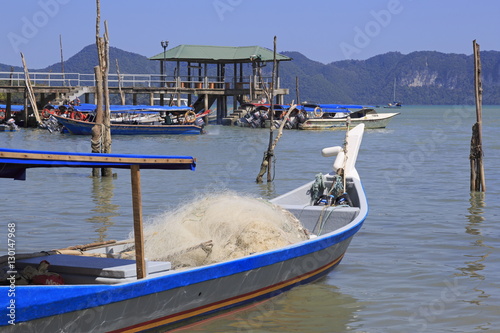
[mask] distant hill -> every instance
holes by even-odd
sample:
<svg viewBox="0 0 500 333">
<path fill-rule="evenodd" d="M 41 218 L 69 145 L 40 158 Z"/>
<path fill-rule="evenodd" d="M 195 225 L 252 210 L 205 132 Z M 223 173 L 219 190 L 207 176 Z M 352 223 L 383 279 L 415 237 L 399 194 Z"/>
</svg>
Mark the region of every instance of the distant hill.
<svg viewBox="0 0 500 333">
<path fill-rule="evenodd" d="M 396 99 L 404 104 L 474 104 L 473 79 L 473 56 L 425 51 L 420 51 L 405 55 L 395 52 L 379 55 L 366 60 L 349 60 L 333 62 L 325 65 L 311 60 L 296 52 L 283 52 L 282 54 L 292 57 L 294 61 L 281 63 L 282 86 L 290 87 L 295 92 L 295 77 L 299 77 L 300 97 L 302 101 L 307 100 L 336 103 L 355 103 L 377 105 L 392 102 L 393 96 L 394 80 L 396 80 Z M 485 51 L 481 53 L 483 92 L 483 104 L 500 104 L 500 52 L 494 51 Z M 296 98 L 294 92 L 291 97 Z"/>
<path fill-rule="evenodd" d="M 4 64 L 0 64 L 0 71 L 3 72 L 10 72 L 12 67 L 14 69 L 12 70 L 16 72 L 23 71 L 23 69 L 22 67 L 6 65 Z"/>
<path fill-rule="evenodd" d="M 294 59 L 288 62 L 282 62 L 280 66 L 281 86 L 290 88 L 290 95 L 286 97 L 286 103 L 296 99 L 295 88 L 296 77 L 299 78 L 300 101 L 314 101 L 324 103 L 351 103 L 380 105 L 392 102 L 393 96 L 394 80 L 396 80 L 396 99 L 404 104 L 474 104 L 473 83 L 473 55 L 449 54 L 431 51 L 419 51 L 404 55 L 398 52 L 392 52 L 380 55 L 364 60 L 345 60 L 325 64 L 311 60 L 298 52 L 280 52 Z M 483 104 L 500 104 L 500 51 L 482 51 L 481 55 L 483 82 Z M 145 56 L 110 47 L 110 73 L 116 73 L 116 59 L 118 59 L 121 73 L 159 74 L 159 64 L 155 61 L 151 61 Z M 93 69 L 97 64 L 96 45 L 89 45 L 64 62 L 65 71 L 73 73 L 93 73 Z M 59 72 L 61 68 L 60 62 L 46 68 L 32 71 Z M 0 64 L 0 71 L 10 71 L 11 66 Z M 167 63 L 167 72 L 173 73 L 174 63 Z M 264 67 L 265 75 L 269 75 L 272 66 Z M 23 69 L 15 66 L 15 72 Z"/>
<path fill-rule="evenodd" d="M 114 47 L 110 47 L 109 54 L 110 62 L 109 73 L 116 73 L 116 59 L 118 59 L 121 74 L 122 73 L 147 74 L 153 74 L 159 72 L 159 64 L 155 61 L 151 61 L 145 56 L 125 51 Z M 97 49 L 95 44 L 91 44 L 64 62 L 65 72 L 72 73 L 83 73 L 88 74 L 94 72 L 94 67 L 98 65 Z M 61 72 L 61 63 L 57 63 L 39 71 L 46 71 Z"/>
</svg>

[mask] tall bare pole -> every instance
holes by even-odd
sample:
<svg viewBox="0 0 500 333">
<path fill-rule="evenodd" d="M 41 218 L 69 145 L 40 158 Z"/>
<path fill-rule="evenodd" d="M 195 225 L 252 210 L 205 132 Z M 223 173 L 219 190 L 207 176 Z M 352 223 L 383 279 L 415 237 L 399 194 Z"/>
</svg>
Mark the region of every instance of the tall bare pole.
<svg viewBox="0 0 500 333">
<path fill-rule="evenodd" d="M 472 128 L 472 133 L 470 155 L 471 174 L 470 181 L 470 191 L 480 191 L 485 192 L 486 190 L 484 168 L 482 157 L 483 157 L 482 142 L 482 91 L 481 73 L 480 48 L 475 39 L 473 42 L 474 58 L 474 79 L 475 91 L 476 113 L 476 122 Z"/>
<path fill-rule="evenodd" d="M 116 68 L 118 79 L 118 85 L 121 102 L 122 105 L 125 105 L 125 95 L 123 91 L 122 90 L 122 84 L 120 71 L 118 59 L 115 59 L 116 63 Z"/>
<path fill-rule="evenodd" d="M 60 33 L 60 49 L 61 67 L 61 72 L 63 76 L 63 83 L 64 87 L 66 85 L 65 78 L 64 64 L 63 49 L 62 36 Z"/>
<path fill-rule="evenodd" d="M 92 139 L 91 144 L 93 153 L 111 153 L 110 115 L 109 91 L 108 86 L 109 60 L 109 37 L 107 23 L 105 20 L 105 32 L 104 37 L 100 37 L 100 0 L 96 0 L 96 41 L 99 63 L 94 69 L 96 76 L 96 103 L 97 105 L 95 125 L 92 130 Z M 101 176 L 112 176 L 112 168 L 101 168 Z M 98 177 L 98 169 L 94 169 L 92 175 Z"/>
<path fill-rule="evenodd" d="M 33 90 L 29 75 L 29 73 L 28 68 L 23 54 L 21 51 L 21 57 L 25 75 L 25 79 L 26 91 L 28 95 L 35 118 L 38 124 L 40 124 L 41 120 L 37 106 L 36 98 Z M 28 117 L 27 108 L 25 108 L 25 127 L 27 127 L 28 121 Z"/>
<path fill-rule="evenodd" d="M 7 93 L 6 107 L 6 115 L 4 120 L 7 121 L 11 118 L 11 111 L 12 99 L 12 95 L 9 91 L 9 93 Z M 13 76 L 14 68 L 11 66 L 10 70 L 9 85 L 12 86 L 14 85 Z"/>
<path fill-rule="evenodd" d="M 274 36 L 273 45 L 273 65 L 272 72 L 271 93 L 270 100 L 271 106 L 270 111 L 271 115 L 270 120 L 271 120 L 270 131 L 269 146 L 268 153 L 267 178 L 267 182 L 272 182 L 272 165 L 271 161 L 274 154 L 274 150 L 272 146 L 274 140 L 273 137 L 273 129 L 274 107 L 275 92 L 276 76 L 276 36 Z"/>
<path fill-rule="evenodd" d="M 256 183 L 261 183 L 263 175 L 267 172 L 267 182 L 272 182 L 273 179 L 272 174 L 272 159 L 274 155 L 274 148 L 276 144 L 273 137 L 274 121 L 274 88 L 276 80 L 276 36 L 274 36 L 274 49 L 273 60 L 272 79 L 270 93 L 268 96 L 269 101 L 271 104 L 269 114 L 270 112 L 270 132 L 268 148 L 264 155 L 264 156 L 259 173 L 256 179 Z M 284 118 L 282 122 L 285 122 Z"/>
<path fill-rule="evenodd" d="M 104 42 L 104 48 L 103 52 L 104 56 L 102 60 L 103 64 L 100 65 L 101 69 L 103 73 L 103 91 L 105 107 L 103 114 L 103 121 L 105 128 L 104 139 L 103 141 L 104 145 L 103 149 L 105 153 L 111 153 L 111 145 L 110 120 L 110 106 L 109 89 L 108 80 L 110 63 L 109 52 L 109 33 L 107 21 L 104 21 L 105 33 L 103 38 Z M 103 176 L 111 176 L 111 168 L 103 168 Z"/>
<path fill-rule="evenodd" d="M 300 100 L 299 87 L 299 78 L 300 77 L 296 76 L 296 96 L 297 104 L 301 105 L 300 104 Z"/>
</svg>

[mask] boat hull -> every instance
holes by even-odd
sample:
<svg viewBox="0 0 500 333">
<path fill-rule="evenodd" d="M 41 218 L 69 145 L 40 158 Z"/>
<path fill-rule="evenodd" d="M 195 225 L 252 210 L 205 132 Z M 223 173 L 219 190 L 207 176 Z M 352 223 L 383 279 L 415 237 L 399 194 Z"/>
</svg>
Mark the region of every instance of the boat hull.
<svg viewBox="0 0 500 333">
<path fill-rule="evenodd" d="M 104 302 L 108 304 L 60 314 L 27 322 L 19 322 L 14 326 L 7 328 L 6 332 L 53 332 L 61 330 L 69 332 L 77 331 L 108 332 L 136 332 L 157 327 L 177 325 L 184 321 L 199 318 L 213 313 L 275 296 L 295 286 L 313 281 L 325 275 L 339 264 L 349 244 L 351 237 L 343 241 L 306 255 L 268 265 L 226 274 L 227 265 L 217 265 L 185 274 L 176 274 L 170 278 L 165 277 L 121 287 L 117 286 L 105 292 L 89 294 L 86 301 L 89 303 Z M 115 300 L 117 296 L 140 292 L 149 294 L 121 301 L 107 302 L 109 300 Z M 23 309 L 17 308 L 20 317 L 23 313 L 40 312 L 40 306 Z M 157 285 L 174 285 L 166 290 L 152 292 Z M 222 275 L 216 279 L 203 277 L 214 276 L 214 268 Z M 29 296 L 32 300 L 34 295 L 19 294 L 18 299 Z M 174 279 L 178 281 L 190 282 L 185 285 L 174 283 Z M 68 304 L 51 304 L 50 307 L 60 307 Z M 252 264 L 250 261 L 242 264 Z M 259 260 L 266 258 L 255 258 Z"/>
<path fill-rule="evenodd" d="M 160 276 L 147 278 L 129 283 L 113 285 L 22 286 L 16 287 L 16 325 L 1 328 L 6 332 L 48 331 L 136 332 L 158 327 L 167 329 L 201 319 L 215 313 L 275 296 L 295 286 L 313 281 L 327 274 L 340 263 L 353 237 L 361 227 L 366 217 L 368 210 L 364 193 L 361 184 L 357 179 L 348 188 L 354 202 L 359 203 L 358 207 L 337 207 L 330 216 L 331 226 L 326 225 L 326 229 L 330 228 L 334 230 L 317 237 L 287 247 L 260 253 L 234 260 L 182 271 L 172 271 Z M 308 215 L 299 209 L 294 211 L 293 207 L 288 207 L 293 214 L 301 215 L 306 224 L 311 225 L 318 213 L 310 214 L 311 220 L 307 221 Z M 286 208 L 286 199 L 279 197 L 275 203 L 283 203 Z M 304 190 L 309 184 L 299 190 L 301 196 L 307 197 Z M 321 210 L 321 206 L 310 207 Z M 338 226 L 339 220 L 344 221 Z"/>
<path fill-rule="evenodd" d="M 152 135 L 173 134 L 190 135 L 203 134 L 203 128 L 199 126 L 193 125 L 145 125 L 123 124 L 110 124 L 111 135 Z M 88 122 L 71 119 L 58 116 L 54 116 L 58 121 L 62 125 L 72 134 L 79 135 L 89 135 L 92 133 L 92 129 L 95 125 L 95 123 Z"/>
<path fill-rule="evenodd" d="M 336 130 L 338 129 L 343 130 L 347 128 L 346 123 L 346 118 L 312 118 L 307 120 L 303 123 L 299 125 L 299 129 L 308 130 Z M 382 113 L 378 114 L 371 114 L 361 118 L 351 118 L 351 128 L 361 123 L 365 124 L 365 129 L 375 129 L 384 128 L 388 125 L 389 121 L 400 113 Z"/>
</svg>

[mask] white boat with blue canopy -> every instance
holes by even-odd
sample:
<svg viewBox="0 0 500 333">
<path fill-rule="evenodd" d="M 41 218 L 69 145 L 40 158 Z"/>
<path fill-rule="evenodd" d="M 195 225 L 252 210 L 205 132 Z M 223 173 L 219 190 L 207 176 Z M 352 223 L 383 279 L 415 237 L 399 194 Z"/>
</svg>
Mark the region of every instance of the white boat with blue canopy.
<svg viewBox="0 0 500 333">
<path fill-rule="evenodd" d="M 0 258 L 0 262 L 11 265 L 10 270 L 20 271 L 34 265 L 47 265 L 64 280 L 65 285 L 15 285 L 16 281 L 8 280 L 6 285 L 0 287 L 0 306 L 2 310 L 0 329 L 4 332 L 136 332 L 160 328 L 164 331 L 231 309 L 275 296 L 296 286 L 314 281 L 326 275 L 340 263 L 353 237 L 361 227 L 368 213 L 367 200 L 355 165 L 364 130 L 363 123 L 347 132 L 344 146 L 327 147 L 321 151 L 324 157 L 335 157 L 332 171 L 326 174 L 317 174 L 316 179 L 265 204 L 273 209 L 284 210 L 284 214 L 299 221 L 309 230 L 300 240 L 261 251 L 248 253 L 230 259 L 192 267 L 175 267 L 168 260 L 152 261 L 145 259 L 140 202 L 140 169 L 195 170 L 195 159 L 188 156 L 157 156 L 59 153 L 43 151 L 28 151 L 0 149 L 0 177 L 19 179 L 25 178 L 26 169 L 36 167 L 110 167 L 131 169 L 134 215 L 134 245 L 135 259 L 124 259 L 122 255 L 131 246 L 129 241 L 107 243 L 80 249 L 76 255 L 51 251 Z M 8 290 L 15 287 L 14 313 L 9 312 L 10 302 Z"/>
<path fill-rule="evenodd" d="M 321 104 L 309 103 L 297 107 L 307 113 L 307 119 L 303 122 L 299 124 L 298 128 L 306 130 L 327 130 L 346 129 L 348 125 L 346 123 L 348 122 L 354 126 L 361 123 L 365 124 L 367 129 L 371 129 L 384 128 L 388 125 L 389 121 L 400 113 L 378 113 L 373 106 L 368 106 L 351 104 Z"/>
</svg>

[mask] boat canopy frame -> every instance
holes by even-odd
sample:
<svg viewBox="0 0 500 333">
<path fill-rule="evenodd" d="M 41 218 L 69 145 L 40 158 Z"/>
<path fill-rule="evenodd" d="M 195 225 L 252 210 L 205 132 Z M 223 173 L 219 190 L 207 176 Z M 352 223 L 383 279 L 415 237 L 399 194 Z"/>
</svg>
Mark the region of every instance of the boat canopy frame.
<svg viewBox="0 0 500 333">
<path fill-rule="evenodd" d="M 140 174 L 140 169 L 187 170 L 196 170 L 196 159 L 190 156 L 172 156 L 117 154 L 83 153 L 55 152 L 48 151 L 26 150 L 0 148 L 0 178 L 12 178 L 16 180 L 26 180 L 26 168 L 39 168 L 44 167 L 48 168 L 59 167 L 82 168 L 110 168 L 131 169 L 131 175 L 134 235 L 137 279 L 142 279 L 147 275 L 144 252 L 144 244 Z"/>
</svg>

